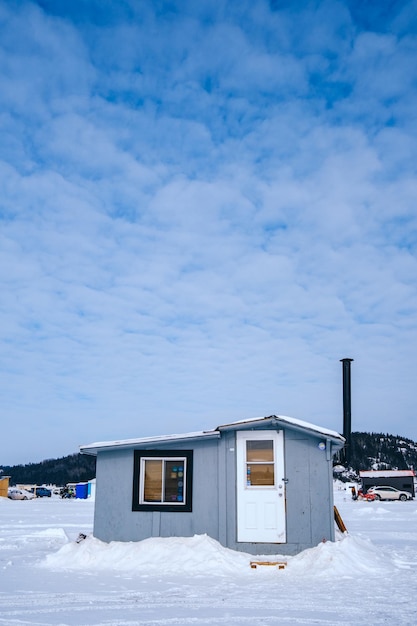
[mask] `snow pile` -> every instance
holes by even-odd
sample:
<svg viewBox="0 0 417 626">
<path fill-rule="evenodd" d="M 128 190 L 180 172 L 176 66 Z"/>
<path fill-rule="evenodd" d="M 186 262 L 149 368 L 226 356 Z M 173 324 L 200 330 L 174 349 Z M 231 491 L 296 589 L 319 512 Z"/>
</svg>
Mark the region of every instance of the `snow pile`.
<svg viewBox="0 0 417 626">
<path fill-rule="evenodd" d="M 36 536 L 41 537 L 52 538 L 54 539 L 68 541 L 68 537 L 64 529 L 62 528 L 48 528 L 46 529 L 37 531 L 33 534 Z"/>
<path fill-rule="evenodd" d="M 340 541 L 322 543 L 293 557 L 280 555 L 256 556 L 222 547 L 220 543 L 206 535 L 196 535 L 189 538 L 151 538 L 137 542 L 117 542 L 105 543 L 91 536 L 79 542 L 70 542 L 63 546 L 57 553 L 49 554 L 40 565 L 52 569 L 91 570 L 138 573 L 144 575 L 184 574 L 226 576 L 232 574 L 250 574 L 265 571 L 276 573 L 276 568 L 266 567 L 254 570 L 250 568 L 250 560 L 269 561 L 287 561 L 287 568 L 279 575 L 334 576 L 354 577 L 359 574 L 386 574 L 393 569 L 393 563 L 383 557 L 371 543 L 361 539 L 345 536 Z"/>
<path fill-rule="evenodd" d="M 318 576 L 345 577 L 354 578 L 360 574 L 371 575 L 385 575 L 393 571 L 394 563 L 369 541 L 361 538 L 345 535 L 341 541 L 320 543 L 317 547 L 307 549 L 293 558 L 288 566 L 290 571 L 300 575 L 307 574 Z"/>
<path fill-rule="evenodd" d="M 42 565 L 55 569 L 93 569 L 143 573 L 159 575 L 185 573 L 194 574 L 215 574 L 222 575 L 239 572 L 248 568 L 249 564 L 249 555 L 225 548 L 219 543 L 206 535 L 196 535 L 189 538 L 170 537 L 166 538 L 151 538 L 137 542 L 114 542 L 106 543 L 90 536 L 79 543 L 71 542 L 62 547 L 57 553 L 48 555 Z"/>
</svg>

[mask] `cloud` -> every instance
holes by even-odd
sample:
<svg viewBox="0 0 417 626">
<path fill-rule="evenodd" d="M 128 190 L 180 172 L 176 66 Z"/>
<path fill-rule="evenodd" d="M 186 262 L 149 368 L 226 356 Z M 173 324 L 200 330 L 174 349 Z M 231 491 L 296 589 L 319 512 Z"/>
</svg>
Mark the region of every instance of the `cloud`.
<svg viewBox="0 0 417 626">
<path fill-rule="evenodd" d="M 0 280 L 2 286 L 0 380 L 3 417 L 16 444 L 1 448 L 0 462 L 33 461 L 69 453 L 88 441 L 196 430 L 234 419 L 273 413 L 287 414 L 341 430 L 341 357 L 353 356 L 353 425 L 356 430 L 395 431 L 415 438 L 413 388 L 416 299 L 415 142 L 415 36 L 404 30 L 401 11 L 366 15 L 351 3 L 308 3 L 297 6 L 257 1 L 238 6 L 233 3 L 75 3 L 27 2 L 1 6 L 0 144 Z M 21 437 L 35 425 L 37 436 Z"/>
</svg>

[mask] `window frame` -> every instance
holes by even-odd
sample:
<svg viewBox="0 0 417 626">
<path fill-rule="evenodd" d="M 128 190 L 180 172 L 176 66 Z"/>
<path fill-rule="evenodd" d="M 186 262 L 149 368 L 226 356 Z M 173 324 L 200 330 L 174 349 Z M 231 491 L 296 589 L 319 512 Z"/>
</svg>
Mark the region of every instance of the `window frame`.
<svg viewBox="0 0 417 626">
<path fill-rule="evenodd" d="M 132 511 L 158 511 L 183 513 L 192 511 L 192 487 L 193 465 L 193 450 L 134 450 L 133 490 L 132 499 Z M 175 504 L 163 502 L 141 502 L 141 494 L 144 490 L 144 463 L 147 459 L 154 460 L 170 461 L 177 459 L 180 461 L 185 461 L 184 465 L 183 490 L 183 502 L 179 502 Z"/>
<path fill-rule="evenodd" d="M 262 435 L 261 437 L 254 435 L 253 438 L 251 432 L 251 438 L 246 438 L 244 453 L 245 473 L 245 489 L 250 490 L 277 490 L 277 481 L 276 470 L 277 466 L 276 449 L 276 443 L 273 436 L 270 437 Z M 258 442 L 272 441 L 272 460 L 260 461 L 248 461 L 248 443 L 253 442 Z M 252 474 L 248 470 L 249 466 L 265 466 L 272 465 L 273 469 L 273 484 L 252 484 L 247 478 Z"/>
</svg>

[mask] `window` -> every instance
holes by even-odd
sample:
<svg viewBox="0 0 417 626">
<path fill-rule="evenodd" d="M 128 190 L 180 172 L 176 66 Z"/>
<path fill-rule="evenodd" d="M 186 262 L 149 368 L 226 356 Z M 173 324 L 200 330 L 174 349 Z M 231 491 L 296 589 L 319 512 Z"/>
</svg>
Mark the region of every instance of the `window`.
<svg viewBox="0 0 417 626">
<path fill-rule="evenodd" d="M 263 439 L 261 440 L 246 440 L 246 487 L 261 486 L 274 486 L 275 482 L 274 477 L 274 449 L 272 440 Z"/>
<path fill-rule="evenodd" d="M 142 450 L 134 452 L 134 467 L 132 511 L 151 511 L 190 512 L 192 508 L 192 469 L 193 451 L 180 451 Z"/>
</svg>

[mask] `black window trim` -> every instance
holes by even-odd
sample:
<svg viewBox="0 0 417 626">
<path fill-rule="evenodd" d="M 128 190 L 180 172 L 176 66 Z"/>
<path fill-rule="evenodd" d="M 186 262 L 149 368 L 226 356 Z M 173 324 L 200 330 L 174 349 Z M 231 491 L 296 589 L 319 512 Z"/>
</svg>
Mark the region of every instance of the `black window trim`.
<svg viewBox="0 0 417 626">
<path fill-rule="evenodd" d="M 158 511 L 183 513 L 192 511 L 192 487 L 193 465 L 193 450 L 150 450 L 142 449 L 134 451 L 133 487 L 132 502 L 132 511 Z M 155 457 L 169 460 L 170 458 L 181 457 L 186 458 L 185 485 L 184 495 L 186 500 L 183 504 L 149 503 L 144 504 L 140 503 L 140 481 L 141 461 L 142 457 L 149 458 Z"/>
</svg>

